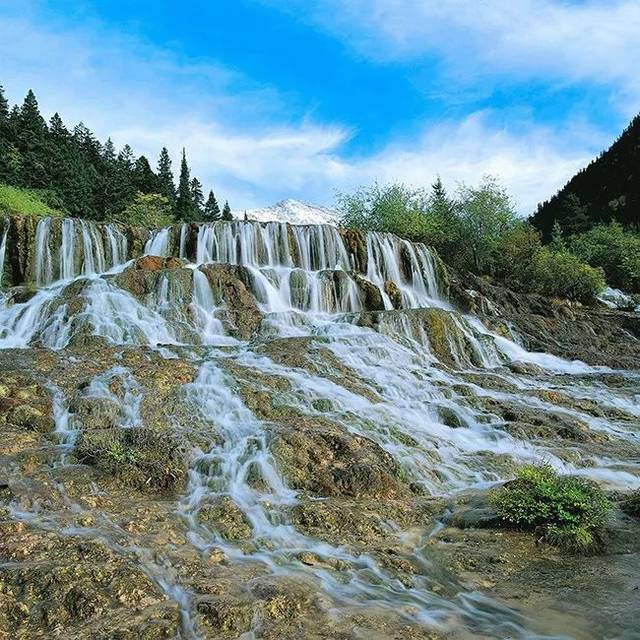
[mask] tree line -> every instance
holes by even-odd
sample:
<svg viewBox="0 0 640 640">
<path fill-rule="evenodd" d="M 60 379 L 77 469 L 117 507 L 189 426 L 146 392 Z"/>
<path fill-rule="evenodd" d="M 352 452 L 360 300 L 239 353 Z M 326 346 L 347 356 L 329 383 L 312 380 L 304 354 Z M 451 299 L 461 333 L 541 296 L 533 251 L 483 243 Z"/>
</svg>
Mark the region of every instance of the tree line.
<svg viewBox="0 0 640 640">
<path fill-rule="evenodd" d="M 35 93 L 30 89 L 22 104 L 10 107 L 0 84 L 0 182 L 11 186 L 35 190 L 46 204 L 71 215 L 100 221 L 114 221 L 152 226 L 182 222 L 229 220 L 233 219 L 228 201 L 221 210 L 212 189 L 205 200 L 201 182 L 191 174 L 184 148 L 182 153 L 178 183 L 174 179 L 171 156 L 164 146 L 161 151 L 154 170 L 145 155 L 136 156 L 128 143 L 118 151 L 110 137 L 102 144 L 82 121 L 71 129 L 67 128 L 59 114 L 55 113 L 48 122 L 41 115 Z"/>
<path fill-rule="evenodd" d="M 528 221 L 518 216 L 510 195 L 494 178 L 488 176 L 477 186 L 460 184 L 455 193 L 449 194 L 438 177 L 430 189 L 415 188 L 400 184 L 382 185 L 375 184 L 347 194 L 338 194 L 338 205 L 342 225 L 367 231 L 390 232 L 411 240 L 433 246 L 448 265 L 461 272 L 468 272 L 503 283 L 516 290 L 590 302 L 605 288 L 605 281 L 630 293 L 640 293 L 640 234 L 623 228 L 618 222 L 598 225 L 583 233 L 570 235 L 565 233 L 559 223 L 553 224 L 548 244 L 543 244 L 542 234 Z"/>
<path fill-rule="evenodd" d="M 614 221 L 626 228 L 637 228 L 640 224 L 640 147 L 640 115 L 637 115 L 610 148 L 603 152 L 586 167 L 577 173 L 561 190 L 547 201 L 539 205 L 531 220 L 532 224 L 542 232 L 545 242 L 550 239 L 553 227 L 556 222 L 560 225 L 564 233 L 569 236 L 587 232 L 594 227 Z"/>
</svg>

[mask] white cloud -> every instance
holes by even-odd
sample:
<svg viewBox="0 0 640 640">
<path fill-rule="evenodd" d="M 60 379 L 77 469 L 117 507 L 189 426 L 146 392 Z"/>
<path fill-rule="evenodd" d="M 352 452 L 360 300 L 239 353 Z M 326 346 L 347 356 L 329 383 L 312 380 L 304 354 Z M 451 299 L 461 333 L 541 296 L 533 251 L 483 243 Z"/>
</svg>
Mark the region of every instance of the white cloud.
<svg viewBox="0 0 640 640">
<path fill-rule="evenodd" d="M 414 139 L 390 141 L 381 151 L 356 158 L 345 153 L 344 144 L 353 132 L 346 126 L 291 117 L 287 100 L 272 87 L 257 85 L 240 74 L 212 64 L 196 64 L 142 42 L 105 31 L 97 24 L 89 30 L 71 30 L 59 24 L 44 25 L 31 18 L 3 19 L 0 13 L 0 55 L 1 79 L 13 100 L 20 100 L 29 87 L 35 88 L 45 114 L 58 110 L 68 123 L 84 120 L 102 140 L 110 134 L 118 146 L 128 143 L 154 161 L 161 146 L 166 145 L 172 154 L 176 171 L 181 147 L 186 146 L 194 175 L 238 208 L 261 205 L 289 196 L 325 203 L 332 202 L 334 189 L 346 190 L 375 179 L 428 185 L 437 173 L 452 187 L 458 179 L 474 183 L 487 173 L 497 174 L 514 194 L 523 212 L 530 212 L 538 201 L 548 196 L 590 158 L 595 147 L 605 143 L 598 134 L 569 132 L 560 135 L 525 121 L 517 121 L 509 131 L 493 125 L 488 114 L 478 113 L 463 120 L 433 123 Z M 377 0 L 376 11 L 381 13 L 384 3 Z"/>
<path fill-rule="evenodd" d="M 583 147 L 571 144 L 572 139 L 586 137 L 593 142 L 593 132 L 572 131 L 560 137 L 553 131 L 531 124 L 517 131 L 493 127 L 487 114 L 477 113 L 460 122 L 448 122 L 427 128 L 422 135 L 410 144 L 392 145 L 373 157 L 364 159 L 354 166 L 354 172 L 362 180 L 369 175 L 383 181 L 402 180 L 415 185 L 429 184 L 438 173 L 450 189 L 456 188 L 456 182 L 478 183 L 485 174 L 494 175 L 509 188 L 521 212 L 527 214 L 533 211 L 538 202 L 548 197 L 564 184 L 569 177 L 588 162 L 592 154 Z"/>
<path fill-rule="evenodd" d="M 640 77 L 637 70 L 640 66 L 640 3 L 636 0 L 589 0 L 582 2 L 569 2 L 561 0 L 447 0 L 440 2 L 429 0 L 321 0 L 312 6 L 299 0 L 262 0 L 267 4 L 298 13 L 335 35 L 362 54 L 379 61 L 415 60 L 435 53 L 451 78 L 469 82 L 501 76 L 523 80 L 534 78 L 567 82 L 611 83 L 627 98 L 632 97 L 636 111 L 640 103 Z"/>
</svg>

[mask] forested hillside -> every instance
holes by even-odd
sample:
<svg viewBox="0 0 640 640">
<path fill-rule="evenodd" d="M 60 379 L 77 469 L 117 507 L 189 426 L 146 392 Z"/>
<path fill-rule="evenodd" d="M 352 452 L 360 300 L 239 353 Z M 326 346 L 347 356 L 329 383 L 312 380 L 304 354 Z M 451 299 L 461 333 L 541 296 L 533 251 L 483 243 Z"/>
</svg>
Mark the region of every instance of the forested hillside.
<svg viewBox="0 0 640 640">
<path fill-rule="evenodd" d="M 586 231 L 601 223 L 615 220 L 626 226 L 638 225 L 640 221 L 640 115 L 634 118 L 628 127 L 609 149 L 603 153 L 577 174 L 553 197 L 539 206 L 538 211 L 532 216 L 531 221 L 542 233 L 546 240 L 550 239 L 554 222 L 557 221 L 565 234 L 569 236 Z"/>
<path fill-rule="evenodd" d="M 222 212 L 211 190 L 205 202 L 201 181 L 191 176 L 185 150 L 182 155 L 177 188 L 174 179 L 171 159 L 167 149 L 162 147 L 154 170 L 148 158 L 136 155 L 128 143 L 118 151 L 110 138 L 102 144 L 83 122 L 69 129 L 57 112 L 47 122 L 41 114 L 35 94 L 30 89 L 22 105 L 10 107 L 0 84 L 0 184 L 29 190 L 29 198 L 37 197 L 52 209 L 71 215 L 100 221 L 113 220 L 142 224 L 159 225 L 179 221 L 212 220 L 222 217 L 232 217 L 228 203 Z M 6 191 L 17 201 L 15 192 Z"/>
</svg>

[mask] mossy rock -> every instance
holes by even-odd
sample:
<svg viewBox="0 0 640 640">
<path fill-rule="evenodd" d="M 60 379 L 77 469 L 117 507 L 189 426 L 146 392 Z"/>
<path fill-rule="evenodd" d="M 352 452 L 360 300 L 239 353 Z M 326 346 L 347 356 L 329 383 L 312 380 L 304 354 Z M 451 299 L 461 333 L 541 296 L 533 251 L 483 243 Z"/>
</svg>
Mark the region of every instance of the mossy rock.
<svg viewBox="0 0 640 640">
<path fill-rule="evenodd" d="M 104 473 L 112 476 L 123 483 L 141 490 L 175 492 L 185 485 L 187 474 L 185 459 L 180 444 L 173 435 L 145 428 L 111 428 L 87 431 L 83 431 L 77 443 L 75 452 L 79 462 L 94 466 Z"/>
<path fill-rule="evenodd" d="M 215 529 L 224 539 L 236 541 L 250 538 L 252 534 L 252 528 L 248 520 L 244 514 L 231 498 L 227 497 L 220 497 L 204 504 L 198 511 L 198 521 L 202 524 L 208 525 Z"/>
<path fill-rule="evenodd" d="M 407 494 L 408 490 L 402 483 L 400 469 L 393 457 L 369 439 L 344 432 L 339 429 L 319 423 L 317 428 L 285 430 L 276 435 L 271 444 L 271 449 L 280 469 L 291 487 L 324 496 L 375 497 L 395 497 Z"/>
</svg>

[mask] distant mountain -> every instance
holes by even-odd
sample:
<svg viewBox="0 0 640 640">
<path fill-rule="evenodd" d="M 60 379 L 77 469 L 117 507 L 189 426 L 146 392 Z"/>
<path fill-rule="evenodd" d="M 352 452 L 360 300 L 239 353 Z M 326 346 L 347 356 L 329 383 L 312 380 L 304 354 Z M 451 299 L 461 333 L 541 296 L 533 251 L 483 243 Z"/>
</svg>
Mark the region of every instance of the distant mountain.
<svg viewBox="0 0 640 640">
<path fill-rule="evenodd" d="M 248 219 L 265 222 L 272 221 L 287 222 L 291 224 L 327 224 L 336 225 L 338 221 L 338 214 L 335 210 L 325 207 L 306 203 L 293 199 L 286 199 L 268 207 L 252 209 L 246 211 Z M 244 212 L 234 211 L 235 218 L 242 219 L 244 216 Z"/>
<path fill-rule="evenodd" d="M 547 240 L 556 219 L 566 234 L 577 233 L 588 229 L 596 224 L 614 219 L 625 225 L 640 224 L 640 115 L 637 115 L 612 146 L 572 178 L 567 185 L 548 201 L 539 206 L 538 211 L 531 217 L 531 221 L 543 234 Z"/>
</svg>

